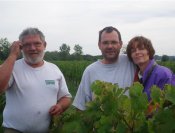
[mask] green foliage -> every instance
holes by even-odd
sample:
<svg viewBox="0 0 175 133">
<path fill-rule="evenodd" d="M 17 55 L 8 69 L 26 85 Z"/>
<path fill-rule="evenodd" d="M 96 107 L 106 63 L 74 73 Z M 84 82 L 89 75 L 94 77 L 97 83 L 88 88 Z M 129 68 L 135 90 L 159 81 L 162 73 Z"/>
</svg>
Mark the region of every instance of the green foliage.
<svg viewBox="0 0 175 133">
<path fill-rule="evenodd" d="M 174 74 L 175 72 L 175 61 L 165 61 L 163 62 L 159 62 L 157 63 L 163 66 L 167 67 L 173 71 Z"/>
<path fill-rule="evenodd" d="M 48 61 L 60 60 L 59 59 L 59 52 L 58 51 L 54 51 L 50 52 L 49 51 L 45 52 L 45 54 L 44 59 Z"/>
<path fill-rule="evenodd" d="M 73 49 L 74 49 L 74 52 L 71 56 L 72 59 L 78 60 L 82 60 L 83 58 L 82 53 L 83 55 L 82 47 L 78 44 L 76 44 Z"/>
<path fill-rule="evenodd" d="M 151 102 L 148 102 L 146 94 L 142 92 L 143 90 L 143 86 L 137 82 L 130 87 L 126 89 L 119 88 L 117 85 L 110 83 L 99 81 L 95 81 L 92 85 L 92 89 L 94 97 L 94 100 L 88 103 L 87 104 L 87 109 L 84 111 L 79 111 L 73 108 L 71 108 L 60 116 L 54 119 L 54 124 L 52 128 L 52 133 L 56 132 L 63 133 L 80 133 L 84 132 L 91 133 L 166 133 L 174 133 L 175 131 L 174 122 L 175 124 L 175 87 L 170 85 L 165 86 L 164 90 L 160 90 L 160 88 L 153 86 L 151 89 Z M 147 112 L 150 105 L 156 108 L 151 112 L 152 116 L 148 116 Z M 124 93 L 129 90 L 129 96 Z M 170 104 L 164 104 L 168 102 Z"/>
<path fill-rule="evenodd" d="M 82 55 L 83 54 L 82 47 L 78 44 L 76 44 L 73 49 L 74 49 L 74 53 L 72 54 L 78 55 Z"/>
<path fill-rule="evenodd" d="M 83 61 L 81 60 L 86 61 L 95 61 L 102 58 L 102 56 L 96 56 L 88 55 L 84 55 L 74 54 L 74 53 L 70 55 L 69 55 L 65 58 L 64 54 L 59 53 L 61 52 L 55 51 L 53 51 L 49 52 L 51 51 L 46 51 L 45 54 L 44 59 L 48 61 L 81 61 L 79 60 Z"/>
<path fill-rule="evenodd" d="M 167 61 L 169 60 L 169 56 L 165 55 L 163 55 L 161 60 L 162 62 Z"/>
<path fill-rule="evenodd" d="M 165 91 L 165 98 L 166 100 L 171 102 L 171 103 L 175 104 L 175 90 L 173 86 L 167 85 L 166 84 Z"/>
<path fill-rule="evenodd" d="M 60 46 L 60 50 L 59 52 L 57 51 L 46 51 L 45 54 L 44 59 L 48 61 L 64 61 L 62 60 L 67 61 L 74 61 L 72 60 L 77 61 L 83 60 L 90 61 L 95 61 L 100 58 L 102 57 L 100 56 L 84 55 L 83 54 L 82 48 L 83 49 L 79 44 L 76 44 L 74 47 L 74 51 L 71 55 L 70 52 L 70 46 L 64 43 Z"/>
<path fill-rule="evenodd" d="M 60 46 L 59 50 L 60 49 L 59 55 L 62 61 L 63 60 L 67 60 L 69 58 L 70 52 L 70 46 L 64 43 Z"/>
<path fill-rule="evenodd" d="M 0 123 L 2 124 L 3 117 L 2 114 L 5 104 L 5 94 L 3 93 L 4 94 L 0 94 Z M 0 128 L 0 133 L 3 133 L 3 128 Z"/>
<path fill-rule="evenodd" d="M 1 38 L 0 41 L 0 60 L 4 60 L 8 57 L 10 50 L 10 42 L 6 39 L 8 38 Z"/>
</svg>

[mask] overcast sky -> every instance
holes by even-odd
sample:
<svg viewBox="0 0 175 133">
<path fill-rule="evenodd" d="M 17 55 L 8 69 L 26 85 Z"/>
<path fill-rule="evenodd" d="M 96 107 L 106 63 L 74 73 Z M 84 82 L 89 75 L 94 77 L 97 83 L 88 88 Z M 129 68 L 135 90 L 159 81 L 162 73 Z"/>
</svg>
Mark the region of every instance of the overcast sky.
<svg viewBox="0 0 175 133">
<path fill-rule="evenodd" d="M 119 29 L 121 33 L 124 45 L 126 45 L 131 38 L 137 35 L 141 35 L 146 37 L 151 40 L 156 51 L 156 55 L 175 55 L 175 0 L 41 0 L 0 0 L 0 38 L 7 38 L 11 42 L 18 39 L 18 37 L 22 30 L 28 27 L 37 27 L 45 34 L 47 43 L 46 51 L 58 51 L 60 46 L 65 43 L 71 47 L 71 50 L 76 43 L 83 47 L 83 53 L 86 54 L 97 55 L 101 54 L 97 44 L 98 40 L 98 31 L 107 26 L 113 26 Z"/>
</svg>

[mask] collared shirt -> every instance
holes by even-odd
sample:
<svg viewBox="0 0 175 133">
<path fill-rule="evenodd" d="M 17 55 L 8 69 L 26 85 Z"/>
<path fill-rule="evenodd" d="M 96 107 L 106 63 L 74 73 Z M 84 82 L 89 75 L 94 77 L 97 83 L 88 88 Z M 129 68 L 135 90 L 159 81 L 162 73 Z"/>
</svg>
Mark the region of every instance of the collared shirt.
<svg viewBox="0 0 175 133">
<path fill-rule="evenodd" d="M 142 77 L 140 70 L 138 73 L 139 82 L 142 83 L 143 83 L 143 78 L 142 80 L 143 75 Z"/>
</svg>

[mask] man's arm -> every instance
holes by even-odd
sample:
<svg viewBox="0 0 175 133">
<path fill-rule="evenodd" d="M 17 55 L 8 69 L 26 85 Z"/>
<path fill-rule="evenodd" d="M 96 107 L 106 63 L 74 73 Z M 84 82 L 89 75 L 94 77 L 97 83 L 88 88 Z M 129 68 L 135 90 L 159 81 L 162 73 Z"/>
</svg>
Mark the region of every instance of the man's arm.
<svg viewBox="0 0 175 133">
<path fill-rule="evenodd" d="M 62 97 L 57 103 L 56 105 L 52 106 L 49 112 L 51 115 L 59 115 L 65 111 L 71 104 L 71 98 L 69 97 Z"/>
<path fill-rule="evenodd" d="M 10 48 L 10 53 L 8 57 L 4 62 L 1 66 L 0 64 L 0 93 L 2 93 L 7 88 L 8 84 L 8 82 L 12 73 L 13 67 L 16 60 L 20 53 L 20 48 L 21 42 L 17 41 L 15 41 Z"/>
</svg>

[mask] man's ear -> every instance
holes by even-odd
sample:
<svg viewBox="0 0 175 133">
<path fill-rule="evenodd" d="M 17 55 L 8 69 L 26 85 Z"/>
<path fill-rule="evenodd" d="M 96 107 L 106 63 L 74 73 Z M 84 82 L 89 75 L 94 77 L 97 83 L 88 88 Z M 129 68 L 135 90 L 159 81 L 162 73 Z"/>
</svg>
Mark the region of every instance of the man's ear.
<svg viewBox="0 0 175 133">
<path fill-rule="evenodd" d="M 101 50 L 100 44 L 101 45 L 99 41 L 98 46 L 100 50 Z"/>
<path fill-rule="evenodd" d="M 120 48 L 122 48 L 123 43 L 124 42 L 120 41 Z"/>
<path fill-rule="evenodd" d="M 47 44 L 48 43 L 44 42 L 44 46 L 46 49 Z"/>
<path fill-rule="evenodd" d="M 123 42 L 121 40 L 120 43 L 121 47 L 123 44 Z"/>
</svg>

